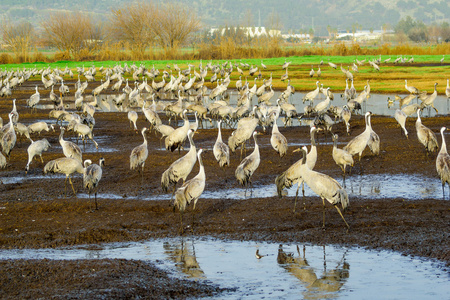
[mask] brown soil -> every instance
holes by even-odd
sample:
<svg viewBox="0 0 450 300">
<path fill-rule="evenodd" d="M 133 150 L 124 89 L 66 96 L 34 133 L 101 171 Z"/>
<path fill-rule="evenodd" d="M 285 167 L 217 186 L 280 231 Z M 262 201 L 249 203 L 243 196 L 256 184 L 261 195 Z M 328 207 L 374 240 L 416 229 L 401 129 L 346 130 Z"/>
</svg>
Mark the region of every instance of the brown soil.
<svg viewBox="0 0 450 300">
<path fill-rule="evenodd" d="M 146 164 L 143 181 L 140 174 L 129 170 L 129 155 L 134 147 L 142 143 L 142 136 L 131 130 L 125 113 L 107 113 L 97 112 L 95 116 L 96 124 L 94 132 L 97 137 L 106 136 L 97 153 L 85 153 L 82 157 L 96 162 L 102 156 L 106 161 L 98 193 L 121 195 L 121 199 L 99 199 L 99 210 L 91 212 L 89 200 L 74 197 L 69 186 L 68 197 L 64 197 L 64 180 L 28 180 L 16 184 L 0 185 L 0 247 L 4 249 L 29 248 L 44 248 L 125 241 L 134 241 L 180 235 L 180 218 L 167 201 L 149 201 L 128 199 L 132 197 L 141 198 L 161 193 L 160 181 L 162 173 L 180 154 L 159 149 L 159 138 L 153 133 L 148 134 L 150 154 Z M 398 251 L 406 255 L 412 255 L 441 260 L 448 266 L 450 262 L 449 239 L 450 201 L 441 199 L 407 200 L 401 198 L 377 200 L 352 198 L 344 216 L 351 227 L 348 231 L 339 214 L 327 203 L 325 231 L 322 227 L 322 202 L 319 197 L 306 197 L 304 210 L 303 205 L 293 214 L 294 197 L 270 197 L 241 200 L 218 200 L 201 198 L 197 204 L 193 229 L 185 231 L 184 235 L 209 236 L 226 239 L 349 245 Z M 175 279 L 148 262 L 118 260 L 42 261 L 19 260 L 15 261 L 0 261 L 0 289 L 4 298 L 139 298 L 169 298 L 200 297 L 222 292 L 217 286 L 206 283 Z M 417 140 L 414 127 L 415 118 L 408 119 L 409 139 L 404 138 L 394 118 L 373 116 L 373 127 L 381 139 L 381 154 L 373 157 L 366 149 L 361 162 L 365 174 L 418 174 L 439 180 L 435 168 L 435 155 L 427 156 L 422 145 Z M 233 172 L 239 163 L 239 153 L 232 154 L 230 167 L 220 170 L 213 156 L 212 149 L 218 129 L 201 130 L 193 137 L 197 146 L 207 150 L 203 156 L 207 178 L 206 190 L 224 190 L 238 187 Z M 259 139 L 261 147 L 261 163 L 253 177 L 254 186 L 274 184 L 275 177 L 299 159 L 299 155 L 290 148 L 286 157 L 280 159 L 270 146 L 270 133 L 266 132 Z M 318 161 L 315 169 L 336 178 L 343 175 L 331 157 L 330 135 L 318 134 Z M 24 176 L 29 142 L 21 139 L 14 148 L 7 168 L 0 173 L 2 177 Z M 31 114 L 25 104 L 26 99 L 34 92 L 32 83 L 12 93 L 18 100 L 19 121 L 27 124 L 37 119 L 48 119 L 48 110 Z M 346 142 L 365 129 L 362 116 L 353 116 L 350 136 L 346 136 L 343 123 L 336 125 L 332 130 L 340 136 L 340 142 Z M 289 142 L 309 144 L 309 127 L 280 128 Z M 45 162 L 63 156 L 58 141 L 59 130 L 43 134 L 53 147 L 42 155 Z M 450 120 L 445 115 L 422 120 L 436 133 Z M 0 101 L 0 114 L 5 121 L 13 103 L 11 98 Z M 34 161 L 28 175 L 41 175 L 43 166 L 39 161 Z M 192 211 L 190 206 L 185 215 L 185 224 L 192 228 Z M 78 193 L 84 192 L 79 176 L 72 180 Z M 138 128 L 149 125 L 140 114 Z M 117 152 L 102 152 L 102 147 L 115 148 Z M 222 133 L 225 140 L 232 132 L 226 128 Z M 41 91 L 41 96 L 48 97 L 48 91 Z M 362 172 L 357 165 L 352 172 Z M 199 172 L 196 164 L 192 174 Z"/>
</svg>

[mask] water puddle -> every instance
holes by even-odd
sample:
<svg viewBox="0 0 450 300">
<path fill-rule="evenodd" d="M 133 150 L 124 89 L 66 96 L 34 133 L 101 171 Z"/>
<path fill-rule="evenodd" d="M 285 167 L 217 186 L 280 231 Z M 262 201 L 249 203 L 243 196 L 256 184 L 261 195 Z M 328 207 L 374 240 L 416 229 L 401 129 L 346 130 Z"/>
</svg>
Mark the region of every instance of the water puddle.
<svg viewBox="0 0 450 300">
<path fill-rule="evenodd" d="M 402 198 L 406 200 L 417 200 L 429 198 L 438 199 L 442 199 L 442 187 L 439 178 L 428 178 L 418 175 L 408 175 L 398 174 L 394 175 L 382 174 L 376 175 L 357 175 L 347 176 L 345 184 L 345 188 L 350 198 L 355 197 L 375 199 L 396 198 Z M 275 184 L 271 185 L 254 185 L 253 189 L 247 191 L 243 188 L 233 188 L 225 190 L 214 191 L 208 190 L 208 185 L 200 198 L 213 199 L 222 199 L 243 200 L 251 198 L 262 198 L 277 197 L 277 190 Z M 129 195 L 125 194 L 120 195 L 112 193 L 102 193 L 101 188 L 97 198 L 110 199 L 149 200 L 167 200 L 171 199 L 171 194 L 148 194 L 144 196 Z M 297 190 L 297 185 L 286 190 L 288 197 L 295 197 Z M 304 185 L 305 196 L 318 196 L 306 185 Z M 80 198 L 87 198 L 88 194 L 81 193 L 76 196 Z M 335 179 L 344 187 L 342 178 Z M 302 196 L 301 186 L 298 195 Z"/>
<path fill-rule="evenodd" d="M 446 299 L 450 291 L 449 276 L 443 263 L 417 258 L 406 257 L 394 252 L 384 251 L 370 251 L 359 248 L 348 248 L 330 245 L 325 246 L 303 245 L 280 245 L 273 243 L 226 241 L 209 238 L 180 238 L 160 239 L 137 243 L 120 243 L 101 245 L 88 245 L 74 248 L 54 249 L 26 249 L 0 250 L 0 259 L 61 259 L 65 260 L 84 259 L 130 259 L 154 262 L 159 267 L 165 269 L 178 278 L 189 278 L 193 280 L 206 280 L 221 287 L 237 289 L 225 295 L 219 295 L 218 298 L 237 299 L 260 299 L 264 297 L 302 299 L 344 298 L 365 299 L 369 295 L 377 295 L 376 298 L 383 299 L 395 297 L 395 299 Z M 255 254 L 258 249 L 263 258 L 258 259 Z"/>
</svg>

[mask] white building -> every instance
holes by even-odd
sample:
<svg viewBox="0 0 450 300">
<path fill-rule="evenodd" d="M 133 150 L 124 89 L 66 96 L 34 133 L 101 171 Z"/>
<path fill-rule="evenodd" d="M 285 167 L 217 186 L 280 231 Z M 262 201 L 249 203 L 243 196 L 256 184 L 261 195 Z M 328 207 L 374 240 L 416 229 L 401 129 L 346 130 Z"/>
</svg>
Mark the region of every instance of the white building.
<svg viewBox="0 0 450 300">
<path fill-rule="evenodd" d="M 257 37 L 257 38 L 262 37 L 268 37 L 281 36 L 281 31 L 279 30 L 271 30 L 267 31 L 265 27 L 229 27 L 227 28 L 221 28 L 221 32 L 220 33 L 222 36 L 225 35 L 226 30 L 233 30 L 236 32 L 238 29 L 243 30 L 244 34 L 252 38 Z M 219 28 L 211 28 L 209 32 L 209 35 L 213 35 L 219 31 Z"/>
</svg>

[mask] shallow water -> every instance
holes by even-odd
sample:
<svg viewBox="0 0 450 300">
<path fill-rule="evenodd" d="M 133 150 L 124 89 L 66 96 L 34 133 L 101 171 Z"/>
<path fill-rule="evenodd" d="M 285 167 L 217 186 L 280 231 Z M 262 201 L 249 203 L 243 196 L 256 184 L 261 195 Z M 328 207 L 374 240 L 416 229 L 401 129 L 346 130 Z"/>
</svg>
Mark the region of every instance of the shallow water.
<svg viewBox="0 0 450 300">
<path fill-rule="evenodd" d="M 305 245 L 284 245 L 279 251 L 279 244 L 271 243 L 225 241 L 209 238 L 180 238 L 160 239 L 137 243 L 118 243 L 102 245 L 87 245 L 74 248 L 56 249 L 38 249 L 0 250 L 0 259 L 129 259 L 149 261 L 170 272 L 176 277 L 207 281 L 225 288 L 235 288 L 236 291 L 221 295 L 216 298 L 239 299 L 243 297 L 247 299 L 275 298 L 308 299 L 339 298 L 367 299 L 371 295 L 379 299 L 393 298 L 400 299 L 446 299 L 450 291 L 449 276 L 442 263 L 428 260 L 403 256 L 396 252 L 382 251 L 371 251 L 358 248 L 349 248 L 330 245 L 323 246 Z M 258 260 L 254 254 L 258 248 L 261 255 L 268 255 Z"/>
<path fill-rule="evenodd" d="M 429 198 L 436 199 L 443 199 L 441 181 L 437 178 L 429 178 L 418 175 L 411 175 L 399 174 L 391 175 L 387 174 L 367 175 L 355 175 L 347 176 L 345 183 L 345 188 L 350 197 L 358 197 L 374 199 L 397 198 L 402 198 L 406 200 L 417 200 Z M 207 186 L 201 197 L 208 199 L 225 199 L 242 200 L 252 198 L 260 198 L 277 197 L 277 192 L 275 184 L 271 185 L 254 185 L 253 189 L 247 191 L 243 188 L 234 188 L 223 190 L 210 191 Z M 167 200 L 171 199 L 171 194 L 149 194 L 146 196 L 120 195 L 109 192 L 102 193 L 100 188 L 97 198 L 112 199 L 151 200 Z M 294 197 L 297 190 L 297 185 L 286 190 L 287 196 Z M 305 196 L 317 196 L 306 184 L 305 186 Z M 83 193 L 79 193 L 76 197 L 83 198 L 87 198 L 89 194 Z M 344 186 L 342 178 L 335 178 L 343 186 Z M 301 186 L 298 195 L 302 196 Z"/>
</svg>

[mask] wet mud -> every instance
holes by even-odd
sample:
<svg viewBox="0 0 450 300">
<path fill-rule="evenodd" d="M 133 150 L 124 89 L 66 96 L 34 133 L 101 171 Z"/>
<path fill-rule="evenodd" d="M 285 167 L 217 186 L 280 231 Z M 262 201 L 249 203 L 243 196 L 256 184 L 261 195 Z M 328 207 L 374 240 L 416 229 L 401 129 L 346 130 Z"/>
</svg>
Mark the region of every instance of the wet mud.
<svg viewBox="0 0 450 300">
<path fill-rule="evenodd" d="M 29 142 L 21 137 L 13 150 L 6 169 L 0 170 L 1 181 L 7 182 L 8 178 L 25 177 L 16 183 L 0 183 L 0 248 L 5 249 L 30 248 L 52 248 L 79 245 L 142 240 L 180 235 L 180 215 L 170 204 L 169 200 L 142 200 L 152 195 L 163 195 L 160 184 L 161 176 L 170 164 L 187 151 L 173 152 L 161 150 L 159 134 L 148 133 L 149 153 L 143 175 L 129 169 L 129 156 L 133 148 L 142 143 L 142 136 L 131 129 L 125 112 L 96 112 L 94 134 L 102 137 L 98 151 L 89 144 L 82 157 L 97 162 L 102 156 L 106 161 L 99 187 L 99 195 L 110 194 L 115 197 L 98 197 L 99 209 L 92 212 L 93 200 L 83 196 L 82 177 L 78 175 L 72 178 L 78 197 L 74 196 L 69 185 L 64 196 L 64 176 L 43 175 L 43 164 L 39 161 L 33 161 L 27 176 L 25 170 Z M 338 212 L 326 202 L 325 230 L 322 226 L 322 200 L 317 196 L 300 197 L 296 212 L 293 212 L 294 198 L 273 196 L 260 198 L 249 197 L 245 200 L 200 198 L 194 212 L 189 206 L 183 220 L 183 235 L 211 236 L 223 239 L 252 240 L 257 241 L 347 245 L 398 251 L 403 254 L 437 259 L 449 266 L 450 260 L 449 233 L 450 213 L 449 190 L 446 186 L 445 197 L 413 200 L 398 198 L 371 199 L 364 197 L 350 197 L 350 206 L 343 214 L 350 226 L 348 231 Z M 23 259 L 0 261 L 0 289 L 4 298 L 171 298 L 212 296 L 224 290 L 208 283 L 173 278 L 150 262 L 117 260 L 36 261 Z M 353 168 L 352 174 L 410 174 L 432 178 L 439 182 L 435 164 L 436 154 L 428 155 L 417 139 L 414 126 L 415 118 L 408 118 L 406 126 L 410 134 L 407 140 L 393 117 L 373 116 L 371 124 L 381 140 L 381 154 L 374 157 L 367 148 L 360 163 Z M 197 147 L 204 149 L 203 159 L 206 175 L 206 190 L 217 191 L 239 188 L 233 174 L 240 161 L 239 151 L 231 155 L 231 166 L 220 170 L 212 152 L 218 129 L 199 129 L 194 138 Z M 274 183 L 276 177 L 299 159 L 299 154 L 292 151 L 299 146 L 290 147 L 286 156 L 280 159 L 270 145 L 270 128 L 260 136 L 261 164 L 252 178 L 254 189 Z M 342 172 L 331 157 L 332 146 L 330 133 L 317 134 L 318 159 L 315 169 L 336 178 L 342 177 Z M 12 93 L 17 102 L 20 121 L 25 124 L 48 119 L 49 110 L 39 110 L 33 114 L 26 106 L 26 101 L 33 92 L 32 83 Z M 364 117 L 352 115 L 350 136 L 346 136 L 344 123 L 333 125 L 333 132 L 339 135 L 340 147 L 364 130 Z M 290 143 L 310 145 L 309 126 L 279 128 Z M 43 156 L 44 163 L 63 156 L 58 140 L 59 125 L 55 132 L 42 132 L 41 138 L 46 137 L 52 146 Z M 422 122 L 436 133 L 440 141 L 439 128 L 450 123 L 448 116 L 439 115 L 432 118 L 423 118 Z M 12 98 L 0 99 L 0 115 L 7 124 L 7 113 L 12 109 Z M 140 112 L 137 127 L 149 126 Z M 223 139 L 227 140 L 233 129 L 224 128 L 222 132 Z M 253 150 L 253 142 L 249 142 L 247 154 Z M 189 178 L 198 173 L 197 163 Z M 64 138 L 76 141 L 69 132 Z M 161 113 L 162 122 L 167 123 L 167 118 Z M 41 90 L 41 95 L 47 97 L 48 91 Z M 118 150 L 103 152 L 101 148 Z M 402 181 L 402 188 L 411 183 Z"/>
</svg>

